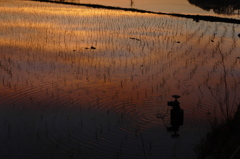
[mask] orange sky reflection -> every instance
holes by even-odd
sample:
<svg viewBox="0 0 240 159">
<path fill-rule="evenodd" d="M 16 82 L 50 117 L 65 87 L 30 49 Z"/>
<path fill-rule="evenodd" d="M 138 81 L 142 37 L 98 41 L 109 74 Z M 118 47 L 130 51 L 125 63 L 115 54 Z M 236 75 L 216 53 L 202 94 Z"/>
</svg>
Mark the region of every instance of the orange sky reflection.
<svg viewBox="0 0 240 159">
<path fill-rule="evenodd" d="M 230 76 L 239 74 L 239 63 L 236 58 L 239 47 L 239 41 L 235 34 L 240 31 L 238 25 L 202 22 L 197 23 L 191 20 L 164 16 L 98 9 L 79 8 L 70 6 L 66 8 L 57 8 L 50 4 L 40 4 L 45 7 L 34 7 L 28 2 L 22 2 L 11 8 L 0 7 L 0 15 L 5 18 L 0 20 L 1 65 L 3 72 L 0 76 L 1 82 L 1 88 L 15 89 L 18 98 L 22 97 L 17 93 L 22 91 L 33 97 L 23 98 L 24 102 L 31 103 L 30 99 L 36 102 L 54 100 L 76 107 L 82 105 L 86 108 L 91 107 L 105 110 L 112 109 L 117 112 L 125 111 L 130 114 L 136 113 L 132 116 L 143 115 L 146 121 L 156 121 L 151 115 L 160 110 L 164 112 L 167 110 L 166 101 L 170 100 L 172 94 L 181 94 L 184 109 L 189 112 L 201 109 L 199 115 L 189 113 L 190 118 L 197 118 L 205 116 L 207 112 L 216 109 L 216 103 L 208 90 L 210 84 L 213 91 L 220 98 L 224 96 L 224 92 L 216 92 L 222 89 L 223 79 L 222 62 L 217 47 L 218 43 L 225 58 L 225 65 L 228 70 L 229 90 L 233 93 L 239 89 L 239 85 Z M 3 90 L 2 94 L 10 94 Z"/>
</svg>

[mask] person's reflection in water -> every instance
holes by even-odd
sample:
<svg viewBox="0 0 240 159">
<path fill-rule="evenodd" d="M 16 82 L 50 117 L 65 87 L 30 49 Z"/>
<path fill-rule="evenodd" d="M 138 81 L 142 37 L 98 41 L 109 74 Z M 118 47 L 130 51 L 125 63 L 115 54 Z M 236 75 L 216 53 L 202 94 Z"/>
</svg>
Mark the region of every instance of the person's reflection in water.
<svg viewBox="0 0 240 159">
<path fill-rule="evenodd" d="M 173 138 L 175 138 L 179 137 L 178 130 L 179 132 L 179 127 L 183 125 L 184 115 L 184 110 L 180 108 L 180 104 L 177 99 L 181 97 L 177 95 L 173 95 L 172 97 L 176 99 L 173 101 L 168 102 L 168 106 L 171 106 L 172 107 L 171 112 L 171 121 L 170 119 L 171 126 L 169 127 L 167 127 L 167 129 L 169 132 L 173 132 L 172 135 Z"/>
<path fill-rule="evenodd" d="M 130 1 L 130 5 L 132 8 L 134 3 L 133 0 Z"/>
</svg>

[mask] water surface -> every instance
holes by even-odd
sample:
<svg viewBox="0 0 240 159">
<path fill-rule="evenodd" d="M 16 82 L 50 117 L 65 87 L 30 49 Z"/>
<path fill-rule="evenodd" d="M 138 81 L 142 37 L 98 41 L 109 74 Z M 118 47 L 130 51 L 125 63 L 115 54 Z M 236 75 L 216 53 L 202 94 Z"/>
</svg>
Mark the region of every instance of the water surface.
<svg viewBox="0 0 240 159">
<path fill-rule="evenodd" d="M 231 114 L 240 100 L 235 92 L 239 92 L 239 83 L 240 63 L 239 59 L 240 45 L 239 39 L 240 27 L 236 24 L 215 23 L 199 21 L 198 23 L 190 19 L 176 18 L 168 16 L 119 11 L 113 11 L 102 9 L 91 9 L 83 7 L 58 4 L 31 2 L 11 2 L 6 1 L 1 2 L 0 13 L 0 122 L 1 129 L 0 138 L 0 154 L 5 158 L 125 158 L 167 158 L 196 158 L 194 151 L 194 146 L 209 130 L 209 119 L 215 116 L 224 117 L 225 113 L 220 111 L 220 106 Z M 180 95 L 181 108 L 184 109 L 184 123 L 177 132 L 180 136 L 174 139 L 167 128 L 171 127 L 170 118 L 171 107 L 167 106 L 167 102 L 171 100 L 174 93 Z"/>
<path fill-rule="evenodd" d="M 97 4 L 109 6 L 114 6 L 126 8 L 133 8 L 156 12 L 173 13 L 189 14 L 194 15 L 208 15 L 220 17 L 231 18 L 240 19 L 240 4 L 237 0 L 227 1 L 229 2 L 224 1 L 208 0 L 210 1 L 194 0 L 54 0 L 52 1 L 71 2 L 75 3 L 92 4 Z"/>
</svg>

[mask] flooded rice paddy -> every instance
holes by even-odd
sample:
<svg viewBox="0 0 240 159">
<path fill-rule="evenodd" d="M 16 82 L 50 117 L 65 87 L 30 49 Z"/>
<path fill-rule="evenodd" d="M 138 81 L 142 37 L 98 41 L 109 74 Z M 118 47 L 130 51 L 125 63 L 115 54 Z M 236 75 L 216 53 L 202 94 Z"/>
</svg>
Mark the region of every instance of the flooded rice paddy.
<svg viewBox="0 0 240 159">
<path fill-rule="evenodd" d="M 176 158 L 195 158 L 194 147 L 209 130 L 209 122 L 213 117 L 224 118 L 233 114 L 236 105 L 240 100 L 238 95 L 240 82 L 240 40 L 239 36 L 240 28 L 237 24 L 214 23 L 166 16 L 100 9 L 92 9 L 81 7 L 47 3 L 20 1 L 1 1 L 0 14 L 0 124 L 1 128 L 0 139 L 0 155 L 4 158 L 99 158 L 150 159 L 163 158 L 167 159 Z M 171 108 L 166 102 L 173 100 L 172 94 L 180 95 L 180 105 L 184 112 L 184 125 L 179 125 L 175 131 L 171 132 L 170 112 Z"/>
</svg>

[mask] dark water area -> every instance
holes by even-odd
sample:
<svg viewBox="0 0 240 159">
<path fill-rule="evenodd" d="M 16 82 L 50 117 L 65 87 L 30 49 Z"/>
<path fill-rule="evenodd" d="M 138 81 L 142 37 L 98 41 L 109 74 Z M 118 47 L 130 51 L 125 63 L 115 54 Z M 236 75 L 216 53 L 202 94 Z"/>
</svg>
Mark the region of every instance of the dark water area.
<svg viewBox="0 0 240 159">
<path fill-rule="evenodd" d="M 184 18 L 146 13 L 130 12 L 119 10 L 97 9 L 81 6 L 29 1 L 0 1 L 0 137 L 0 158 L 8 159 L 23 158 L 33 158 L 37 159 L 48 158 L 64 159 L 68 158 L 99 159 L 154 159 L 158 158 L 171 159 L 193 159 L 197 158 L 194 148 L 210 130 L 209 122 L 216 117 L 222 119 L 233 114 L 240 99 L 238 95 L 240 88 L 240 29 L 239 24 L 219 22 L 200 21 Z"/>
<path fill-rule="evenodd" d="M 208 15 L 229 18 L 240 19 L 240 2 L 237 0 L 229 0 L 227 1 L 223 0 L 217 1 L 219 0 L 146 0 L 92 0 L 51 0 L 54 1 L 75 3 L 90 4 L 96 4 L 110 6 L 128 8 L 142 9 L 143 10 L 158 12 L 171 13 L 179 13 L 183 14 L 200 15 Z"/>
</svg>

